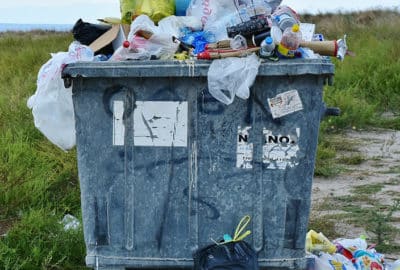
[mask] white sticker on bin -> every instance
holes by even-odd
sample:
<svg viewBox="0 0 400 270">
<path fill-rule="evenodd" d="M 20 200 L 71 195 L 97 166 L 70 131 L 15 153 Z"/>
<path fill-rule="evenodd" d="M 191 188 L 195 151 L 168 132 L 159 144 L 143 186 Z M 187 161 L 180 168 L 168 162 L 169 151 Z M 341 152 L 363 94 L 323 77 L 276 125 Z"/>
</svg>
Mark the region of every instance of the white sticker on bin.
<svg viewBox="0 0 400 270">
<path fill-rule="evenodd" d="M 298 157 L 298 153 L 300 150 L 298 142 L 300 138 L 300 128 L 296 128 L 296 134 L 289 135 L 279 134 L 275 134 L 270 130 L 264 128 L 263 131 L 264 138 L 263 153 L 263 163 L 267 165 L 267 169 L 276 169 L 283 170 L 287 168 L 293 168 L 299 164 Z"/>
<path fill-rule="evenodd" d="M 124 106 L 124 102 L 122 101 L 117 101 L 117 100 L 113 102 L 113 145 L 116 146 L 124 146 L 125 129 L 124 122 L 123 123 Z"/>
<path fill-rule="evenodd" d="M 297 111 L 299 111 L 303 109 L 302 101 L 301 100 L 297 90 L 289 90 L 291 91 L 284 92 L 277 95 L 276 97 L 272 98 L 268 98 L 268 104 L 272 114 L 272 116 L 274 119 L 282 117 Z"/>
<path fill-rule="evenodd" d="M 134 118 L 134 146 L 141 146 L 182 147 L 187 147 L 188 125 L 188 102 L 158 101 L 138 101 L 135 103 Z"/>
<path fill-rule="evenodd" d="M 252 169 L 253 167 L 252 163 L 253 159 L 253 143 L 248 143 L 249 137 L 249 131 L 252 127 L 246 127 L 242 129 L 239 125 L 238 130 L 237 152 L 237 157 L 236 166 L 237 168 L 246 169 Z"/>
</svg>

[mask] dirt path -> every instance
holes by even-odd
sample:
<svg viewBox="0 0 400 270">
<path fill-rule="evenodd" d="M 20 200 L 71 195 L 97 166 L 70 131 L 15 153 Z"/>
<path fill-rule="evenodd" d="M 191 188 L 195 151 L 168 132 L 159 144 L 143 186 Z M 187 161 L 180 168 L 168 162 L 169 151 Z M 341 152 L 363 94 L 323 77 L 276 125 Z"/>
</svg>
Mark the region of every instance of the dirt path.
<svg viewBox="0 0 400 270">
<path fill-rule="evenodd" d="M 348 199 L 347 204 L 347 209 L 358 207 L 364 208 L 380 205 L 384 205 L 389 206 L 386 208 L 378 208 L 385 212 L 391 206 L 395 205 L 395 200 L 400 198 L 400 132 L 391 130 L 374 130 L 372 131 L 350 131 L 343 135 L 344 139 L 354 145 L 354 151 L 350 152 L 343 151 L 338 153 L 338 156 L 348 156 L 357 155 L 363 158 L 362 163 L 355 165 L 344 165 L 344 171 L 337 176 L 332 178 L 324 178 L 316 177 L 313 182 L 312 209 L 313 214 L 320 217 L 343 213 L 350 214 L 348 210 L 343 211 L 343 200 Z M 371 232 L 368 232 L 366 223 L 362 224 L 338 219 L 335 226 L 336 232 L 345 238 L 354 238 L 364 234 L 371 237 Z M 394 211 L 390 225 L 400 230 L 400 211 Z M 393 243 L 400 244 L 400 233 L 395 234 Z M 370 192 L 364 196 L 361 191 Z"/>
</svg>

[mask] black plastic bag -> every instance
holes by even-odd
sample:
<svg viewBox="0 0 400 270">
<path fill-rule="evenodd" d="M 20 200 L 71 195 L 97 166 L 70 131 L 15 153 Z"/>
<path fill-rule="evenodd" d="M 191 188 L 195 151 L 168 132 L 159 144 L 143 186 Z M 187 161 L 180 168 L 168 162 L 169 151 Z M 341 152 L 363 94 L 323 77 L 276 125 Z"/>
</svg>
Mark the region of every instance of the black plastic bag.
<svg viewBox="0 0 400 270">
<path fill-rule="evenodd" d="M 234 241 L 230 242 L 210 245 L 198 250 L 193 254 L 194 264 L 194 270 L 221 270 L 225 269 L 242 270 L 254 270 L 259 269 L 258 262 L 258 257 L 256 253 L 248 243 L 244 241 Z"/>
<path fill-rule="evenodd" d="M 89 45 L 99 37 L 112 28 L 110 25 L 102 24 L 93 24 L 86 22 L 82 21 L 80 18 L 73 27 L 72 32 L 74 39 L 78 41 L 84 45 Z M 95 55 L 100 54 L 109 55 L 113 55 L 114 51 L 112 44 L 112 42 L 95 53 Z"/>
</svg>

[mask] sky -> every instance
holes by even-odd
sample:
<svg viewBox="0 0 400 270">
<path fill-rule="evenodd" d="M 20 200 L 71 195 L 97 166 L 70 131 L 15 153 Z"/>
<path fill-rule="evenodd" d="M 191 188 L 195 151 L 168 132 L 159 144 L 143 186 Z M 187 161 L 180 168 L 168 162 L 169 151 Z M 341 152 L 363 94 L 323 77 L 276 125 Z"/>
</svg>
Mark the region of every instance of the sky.
<svg viewBox="0 0 400 270">
<path fill-rule="evenodd" d="M 13 0 L 11 1 L 2 1 L 0 8 L 0 23 L 44 24 L 73 24 L 80 18 L 86 21 L 95 23 L 97 19 L 107 17 L 120 17 L 119 4 L 119 0 L 66 0 L 62 1 L 56 0 Z M 341 11 L 343 12 L 375 8 L 396 9 L 400 11 L 400 0 L 336 0 L 332 1 L 322 0 L 283 0 L 282 4 L 285 4 L 291 7 L 299 13 L 321 13 Z"/>
</svg>

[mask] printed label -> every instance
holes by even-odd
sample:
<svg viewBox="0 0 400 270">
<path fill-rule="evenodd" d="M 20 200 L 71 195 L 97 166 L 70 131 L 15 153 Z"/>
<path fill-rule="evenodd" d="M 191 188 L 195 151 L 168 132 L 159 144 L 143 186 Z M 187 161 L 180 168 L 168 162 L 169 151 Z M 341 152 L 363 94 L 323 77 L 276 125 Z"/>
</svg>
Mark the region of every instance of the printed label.
<svg viewBox="0 0 400 270">
<path fill-rule="evenodd" d="M 278 169 L 283 170 L 287 168 L 287 167 L 291 168 L 296 166 L 299 164 L 297 154 L 299 150 L 298 141 L 300 137 L 300 128 L 296 128 L 296 134 L 291 135 L 273 134 L 273 132 L 264 128 L 263 131 L 264 139 L 265 139 L 263 147 L 263 163 L 267 165 L 267 169 Z"/>
<path fill-rule="evenodd" d="M 113 145 L 116 146 L 123 146 L 124 144 L 125 130 L 125 126 L 123 121 L 124 107 L 124 102 L 122 101 L 114 101 L 113 104 Z"/>
<path fill-rule="evenodd" d="M 270 108 L 272 115 L 273 119 L 278 118 L 303 109 L 303 106 L 299 95 L 297 90 L 292 90 L 277 95 L 276 97 L 272 98 L 268 98 L 268 104 Z"/>
<path fill-rule="evenodd" d="M 248 143 L 249 137 L 249 131 L 252 127 L 245 127 L 243 130 L 239 125 L 238 130 L 237 152 L 237 159 L 236 166 L 237 168 L 246 169 L 252 169 L 253 167 L 252 163 L 253 159 L 253 143 Z"/>
<path fill-rule="evenodd" d="M 134 111 L 134 146 L 144 146 L 187 147 L 188 121 L 188 103 L 186 102 L 149 101 L 137 101 L 135 110 Z"/>
</svg>

